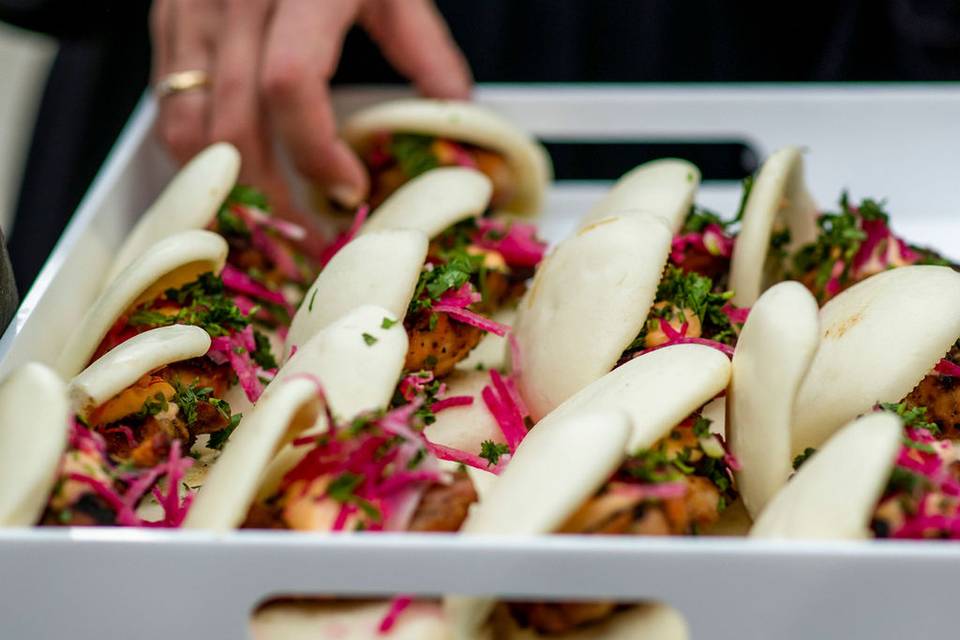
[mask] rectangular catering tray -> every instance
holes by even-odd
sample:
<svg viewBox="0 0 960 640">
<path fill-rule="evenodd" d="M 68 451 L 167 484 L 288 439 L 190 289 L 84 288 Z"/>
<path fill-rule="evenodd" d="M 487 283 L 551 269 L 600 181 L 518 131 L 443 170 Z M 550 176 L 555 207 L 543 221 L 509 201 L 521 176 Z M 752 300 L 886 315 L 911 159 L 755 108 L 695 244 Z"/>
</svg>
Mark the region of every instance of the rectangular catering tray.
<svg viewBox="0 0 960 640">
<path fill-rule="evenodd" d="M 517 598 L 612 598 L 628 601 L 655 600 L 672 605 L 686 618 L 693 639 L 930 638 L 956 634 L 955 587 L 960 570 L 960 546 L 947 543 L 867 542 L 774 542 L 727 538 L 512 537 L 502 538 L 401 534 L 320 535 L 248 531 L 219 535 L 190 532 L 120 529 L 0 530 L 0 638 L 248 638 L 248 619 L 256 604 L 276 594 L 492 594 Z M 960 256 L 960 222 L 956 205 L 960 178 L 960 89 L 947 85 L 590 87 L 565 85 L 521 87 L 483 86 L 475 96 L 539 136 L 555 142 L 738 140 L 761 156 L 787 143 L 808 146 L 808 180 L 820 206 L 832 206 L 841 190 L 888 198 L 895 228 L 908 238 Z M 80 314 L 94 299 L 101 274 L 131 224 L 171 176 L 173 168 L 150 134 L 156 107 L 148 96 L 138 109 L 8 329 L 0 339 L 0 376 L 29 360 L 53 361 Z M 546 237 L 560 239 L 604 189 L 603 183 L 563 181 L 552 188 L 542 223 Z M 705 183 L 698 201 L 728 213 L 736 207 L 740 187 L 732 183 Z M 336 100 L 340 112 L 395 94 L 387 89 L 341 91 Z"/>
</svg>

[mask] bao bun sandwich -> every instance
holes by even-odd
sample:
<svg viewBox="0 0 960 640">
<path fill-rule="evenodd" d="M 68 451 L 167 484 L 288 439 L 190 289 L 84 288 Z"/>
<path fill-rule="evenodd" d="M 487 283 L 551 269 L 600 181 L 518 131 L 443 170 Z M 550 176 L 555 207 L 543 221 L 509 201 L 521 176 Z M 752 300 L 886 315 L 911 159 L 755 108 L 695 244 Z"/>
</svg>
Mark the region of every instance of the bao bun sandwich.
<svg viewBox="0 0 960 640">
<path fill-rule="evenodd" d="M 461 531 L 465 535 L 524 535 L 554 533 L 645 535 L 682 535 L 708 530 L 728 502 L 734 500 L 729 459 L 720 440 L 708 430 L 699 409 L 727 386 L 731 364 L 726 356 L 702 345 L 675 345 L 638 357 L 583 389 L 534 426 L 515 451 L 511 460 L 478 505 L 471 510 Z M 572 634 L 591 625 L 593 633 L 644 629 L 646 615 L 635 615 L 614 603 L 514 603 L 507 605 L 507 615 L 491 616 L 495 602 L 481 598 L 448 597 L 444 604 L 455 638 L 474 638 L 492 623 L 504 637 L 514 637 L 522 629 L 536 637 L 580 637 Z"/>
<path fill-rule="evenodd" d="M 182 232 L 159 241 L 123 270 L 103 291 L 79 322 L 60 355 L 57 367 L 62 376 L 74 376 L 92 361 L 143 332 L 170 325 L 193 325 L 205 331 L 212 340 L 208 356 L 197 363 L 207 376 L 217 380 L 216 388 L 238 387 L 245 397 L 237 396 L 236 401 L 242 404 L 254 402 L 262 390 L 262 378 L 270 376 L 275 365 L 268 337 L 252 327 L 253 318 L 240 310 L 233 296 L 228 293 L 219 275 L 225 264 L 228 248 L 223 238 L 209 231 L 194 230 Z"/>
<path fill-rule="evenodd" d="M 525 290 L 525 284 L 542 256 L 544 245 L 535 238 L 531 225 L 476 216 L 484 209 L 490 192 L 488 179 L 476 171 L 458 168 L 433 170 L 408 183 L 372 214 L 369 224 L 373 230 L 364 229 L 335 254 L 307 293 L 304 304 L 295 315 L 287 341 L 288 353 L 339 315 L 360 304 L 377 304 L 401 319 L 410 337 L 410 349 L 405 367 L 409 371 L 425 370 L 444 377 L 476 347 L 486 332 L 504 336 L 509 328 L 491 317 L 498 311 L 510 307 Z"/>
<path fill-rule="evenodd" d="M 531 137 L 489 109 L 472 103 L 423 99 L 409 99 L 383 103 L 358 112 L 346 120 L 342 133 L 345 140 L 362 158 L 371 175 L 370 204 L 375 208 L 405 183 L 436 167 L 459 166 L 475 169 L 487 175 L 493 186 L 490 204 L 492 208 L 519 214 L 537 214 L 543 204 L 546 188 L 552 178 L 552 167 L 546 151 Z"/>
</svg>

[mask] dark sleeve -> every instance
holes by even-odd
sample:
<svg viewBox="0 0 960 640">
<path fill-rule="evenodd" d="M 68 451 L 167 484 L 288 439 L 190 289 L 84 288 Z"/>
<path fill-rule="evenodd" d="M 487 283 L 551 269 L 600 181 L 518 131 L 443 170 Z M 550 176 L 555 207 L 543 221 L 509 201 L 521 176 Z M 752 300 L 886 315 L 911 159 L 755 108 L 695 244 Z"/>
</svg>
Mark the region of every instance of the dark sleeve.
<svg viewBox="0 0 960 640">
<path fill-rule="evenodd" d="M 131 15 L 141 15 L 151 0 L 0 0 L 0 20 L 25 29 L 48 34 L 58 38 L 75 38 L 91 36 L 96 37 L 127 26 Z"/>
</svg>

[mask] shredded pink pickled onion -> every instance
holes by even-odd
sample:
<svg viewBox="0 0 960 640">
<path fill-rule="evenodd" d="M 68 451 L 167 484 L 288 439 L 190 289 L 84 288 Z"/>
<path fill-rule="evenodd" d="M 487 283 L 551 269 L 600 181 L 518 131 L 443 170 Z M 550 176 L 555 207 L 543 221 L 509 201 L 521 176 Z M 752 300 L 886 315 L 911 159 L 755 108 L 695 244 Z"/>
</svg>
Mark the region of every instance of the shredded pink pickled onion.
<svg viewBox="0 0 960 640">
<path fill-rule="evenodd" d="M 159 486 L 154 486 L 153 493 L 164 510 L 164 519 L 156 523 L 148 523 L 155 526 L 170 527 L 179 527 L 185 518 L 194 498 L 194 494 L 189 494 L 181 501 L 179 495 L 179 486 L 185 470 L 192 466 L 193 460 L 189 458 L 182 458 L 180 449 L 181 445 L 180 440 L 174 440 L 171 446 L 170 456 L 165 465 L 165 473 L 167 481 L 167 491 L 165 495 Z"/>
<path fill-rule="evenodd" d="M 428 371 L 423 371 L 409 374 L 401 379 L 398 389 L 402 397 L 409 402 L 415 399 L 418 395 L 423 393 L 426 389 L 435 379 L 433 373 Z"/>
<path fill-rule="evenodd" d="M 437 301 L 437 305 L 448 307 L 465 308 L 482 300 L 482 296 L 475 291 L 471 283 L 468 282 L 463 284 L 460 288 L 456 290 L 450 289 L 443 293 Z"/>
<path fill-rule="evenodd" d="M 247 296 L 239 294 L 233 296 L 234 303 L 243 315 L 249 315 L 254 308 L 258 306 L 256 302 Z"/>
<path fill-rule="evenodd" d="M 715 256 L 731 258 L 734 241 L 718 224 L 712 223 L 705 227 L 702 233 L 692 232 L 675 236 L 672 240 L 671 245 L 670 260 L 680 266 L 685 260 L 688 249 L 694 249 Z"/>
<path fill-rule="evenodd" d="M 251 355 L 256 349 L 252 326 L 248 325 L 242 331 L 236 332 L 228 336 L 218 336 L 212 340 L 207 356 L 217 364 L 229 363 L 237 376 L 241 387 L 250 401 L 255 403 L 262 393 L 263 386 L 260 380 L 261 373 L 271 377 L 275 372 L 261 370 L 252 359 Z"/>
<path fill-rule="evenodd" d="M 265 232 L 262 227 L 256 226 L 251 231 L 252 246 L 273 262 L 285 277 L 294 282 L 302 282 L 303 278 L 299 267 L 290 248 L 275 239 Z"/>
<path fill-rule="evenodd" d="M 435 304 L 431 310 L 436 313 L 445 313 L 452 319 L 462 323 L 476 327 L 486 332 L 503 337 L 509 332 L 510 326 L 500 323 L 464 308 L 439 304 Z"/>
<path fill-rule="evenodd" d="M 336 237 L 331 244 L 324 248 L 320 255 L 320 263 L 322 267 L 325 267 L 339 251 L 355 237 L 368 216 L 370 209 L 367 203 L 359 206 L 349 229 Z"/>
<path fill-rule="evenodd" d="M 518 404 L 518 394 L 512 392 L 507 383 L 496 369 L 490 369 L 490 376 L 492 384 L 483 388 L 481 396 L 501 430 L 511 453 L 515 452 L 517 447 L 527 434 L 527 430 L 525 422 L 526 412 L 525 408 Z"/>
<path fill-rule="evenodd" d="M 510 456 L 508 455 L 501 456 L 500 461 L 495 465 L 490 465 L 489 461 L 477 455 L 468 452 L 425 440 L 428 451 L 438 459 L 449 461 L 486 471 L 499 475 L 508 460 Z"/>
<path fill-rule="evenodd" d="M 481 218 L 477 220 L 478 232 L 473 239 L 474 244 L 484 249 L 498 252 L 509 266 L 522 267 L 535 267 L 542 261 L 546 251 L 546 243 L 536 238 L 536 226 L 517 222 L 508 222 L 486 218 Z"/>
<path fill-rule="evenodd" d="M 443 143 L 449 146 L 454 151 L 454 163 L 458 166 L 476 169 L 477 168 L 477 164 L 472 155 L 467 151 L 465 147 L 458 143 L 448 139 L 444 139 Z"/>
<path fill-rule="evenodd" d="M 474 398 L 471 396 L 452 396 L 437 401 L 432 404 L 430 408 L 433 413 L 437 413 L 450 408 L 466 406 L 471 406 L 474 402 Z"/>
<path fill-rule="evenodd" d="M 394 627 L 399 617 L 409 606 L 412 602 L 412 597 L 404 595 L 399 595 L 392 600 L 389 610 L 381 621 L 378 627 L 378 634 L 386 634 Z"/>
<path fill-rule="evenodd" d="M 650 499 L 663 500 L 683 497 L 687 492 L 687 485 L 683 482 L 669 482 L 658 484 L 641 484 L 618 482 L 611 482 L 608 486 L 608 491 L 613 494 L 644 500 Z"/>
<path fill-rule="evenodd" d="M 944 358 L 939 361 L 935 367 L 935 371 L 942 376 L 951 377 L 960 377 L 960 366 L 953 362 L 945 358 Z"/>
<path fill-rule="evenodd" d="M 225 266 L 221 274 L 222 279 L 225 287 L 235 292 L 253 297 L 254 298 L 281 305 L 288 306 L 288 304 L 280 291 L 272 291 L 260 283 L 256 281 L 247 274 L 228 263 Z"/>
<path fill-rule="evenodd" d="M 293 241 L 300 241 L 306 238 L 306 229 L 294 223 L 274 216 L 253 206 L 236 204 L 231 206 L 231 211 L 243 219 L 248 227 L 262 227 L 272 229 L 282 236 Z"/>
<path fill-rule="evenodd" d="M 734 349 L 728 345 L 715 341 L 703 338 L 686 337 L 686 332 L 689 326 L 686 322 L 682 325 L 679 332 L 672 327 L 667 321 L 661 318 L 659 321 L 661 330 L 668 338 L 667 342 L 653 347 L 648 348 L 637 353 L 632 357 L 640 357 L 654 351 L 677 344 L 699 344 L 713 348 L 723 353 L 729 357 L 733 357 Z"/>
<path fill-rule="evenodd" d="M 732 324 L 743 324 L 747 321 L 750 311 L 750 307 L 737 307 L 730 303 L 726 303 L 721 309 L 721 312 L 724 313 Z"/>
<path fill-rule="evenodd" d="M 830 276 L 825 285 L 824 292 L 829 297 L 833 297 L 841 291 L 840 277 L 843 273 L 845 269 L 845 263 L 841 260 L 837 260 L 832 268 Z"/>
</svg>

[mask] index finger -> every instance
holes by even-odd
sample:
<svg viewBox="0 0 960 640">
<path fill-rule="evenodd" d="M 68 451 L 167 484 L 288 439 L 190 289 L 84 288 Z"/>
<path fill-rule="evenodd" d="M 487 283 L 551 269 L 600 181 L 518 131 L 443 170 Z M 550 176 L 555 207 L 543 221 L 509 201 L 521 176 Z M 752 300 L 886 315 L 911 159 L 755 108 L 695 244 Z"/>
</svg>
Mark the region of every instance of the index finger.
<svg viewBox="0 0 960 640">
<path fill-rule="evenodd" d="M 261 87 L 270 110 L 271 119 L 285 144 L 297 169 L 308 178 L 325 188 L 331 198 L 348 207 L 356 206 L 368 192 L 368 177 L 358 158 L 338 136 L 334 113 L 330 101 L 328 82 L 336 68 L 344 35 L 352 23 L 359 9 L 359 0 L 326 0 L 322 3 L 309 0 L 286 0 L 277 7 L 268 37 L 261 79 Z"/>
</svg>

